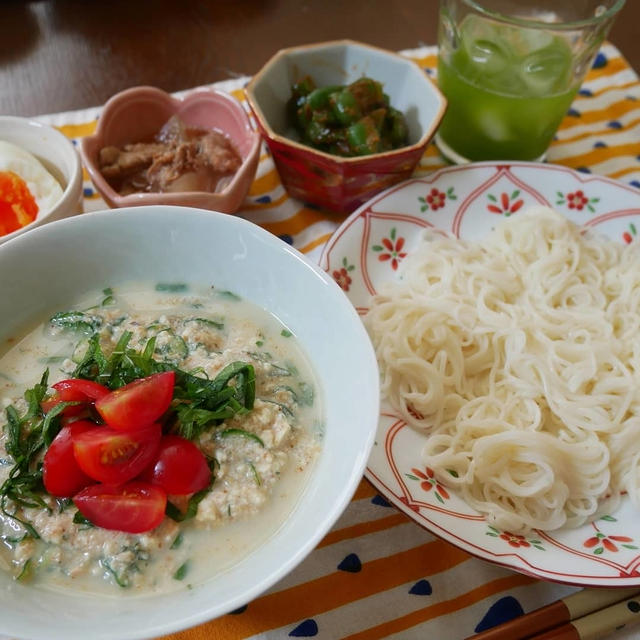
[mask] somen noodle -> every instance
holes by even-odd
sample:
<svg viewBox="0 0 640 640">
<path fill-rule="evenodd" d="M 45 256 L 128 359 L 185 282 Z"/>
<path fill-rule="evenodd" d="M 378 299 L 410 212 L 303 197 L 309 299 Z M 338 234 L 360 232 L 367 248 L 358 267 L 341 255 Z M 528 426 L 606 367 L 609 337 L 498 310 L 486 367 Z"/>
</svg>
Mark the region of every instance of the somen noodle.
<svg viewBox="0 0 640 640">
<path fill-rule="evenodd" d="M 435 474 L 498 527 L 512 531 L 533 528 L 550 530 L 565 526 L 577 526 L 615 508 L 624 490 L 637 505 L 640 500 L 640 254 L 636 245 L 619 244 L 582 229 L 550 209 L 537 208 L 505 219 L 480 242 L 468 242 L 427 229 L 419 247 L 405 260 L 401 281 L 388 283 L 373 297 L 365 322 L 372 338 L 381 370 L 383 394 L 409 425 L 428 434 L 422 458 Z"/>
</svg>

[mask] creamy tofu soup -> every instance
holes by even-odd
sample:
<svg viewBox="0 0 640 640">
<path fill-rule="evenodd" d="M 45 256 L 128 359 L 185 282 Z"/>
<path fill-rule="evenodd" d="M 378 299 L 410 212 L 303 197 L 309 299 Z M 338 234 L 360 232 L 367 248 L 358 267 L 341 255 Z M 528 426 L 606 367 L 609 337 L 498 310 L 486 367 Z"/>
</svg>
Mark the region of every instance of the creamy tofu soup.
<svg viewBox="0 0 640 640">
<path fill-rule="evenodd" d="M 143 534 L 133 534 L 101 528 L 82 518 L 72 500 L 52 497 L 41 488 L 29 505 L 15 501 L 5 495 L 0 517 L 0 564 L 16 578 L 43 588 L 65 588 L 106 593 L 149 593 L 190 587 L 221 573 L 249 553 L 260 553 L 260 547 L 281 526 L 301 496 L 322 439 L 321 393 L 308 362 L 293 336 L 274 316 L 228 292 L 162 283 L 145 288 L 134 284 L 107 290 L 75 303 L 72 313 L 64 309 L 26 335 L 7 339 L 0 360 L 0 483 L 5 491 L 15 461 L 7 451 L 9 406 L 22 417 L 29 408 L 23 394 L 41 379 L 44 369 L 49 369 L 48 385 L 77 375 L 94 339 L 106 358 L 127 332 L 131 334 L 126 348 L 140 354 L 154 337 L 153 358 L 203 379 L 212 379 L 231 362 L 246 362 L 255 369 L 255 401 L 251 410 L 206 427 L 193 440 L 211 463 L 214 481 L 191 506 L 194 516 L 178 522 L 167 515 L 159 526 Z M 168 496 L 176 512 L 188 514 L 189 496 Z M 37 475 L 44 450 L 30 468 Z M 177 428 L 175 424 L 162 426 L 164 430 Z"/>
</svg>

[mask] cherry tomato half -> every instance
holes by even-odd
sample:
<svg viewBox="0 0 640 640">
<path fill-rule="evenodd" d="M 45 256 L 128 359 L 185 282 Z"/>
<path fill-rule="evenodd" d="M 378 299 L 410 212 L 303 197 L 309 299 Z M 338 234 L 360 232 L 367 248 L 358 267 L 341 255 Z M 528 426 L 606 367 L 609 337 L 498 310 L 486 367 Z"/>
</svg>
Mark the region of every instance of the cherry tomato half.
<svg viewBox="0 0 640 640">
<path fill-rule="evenodd" d="M 161 437 L 161 426 L 156 423 L 141 429 L 126 432 L 113 429 L 107 426 L 97 426 L 91 430 L 80 433 L 73 438 L 73 452 L 79 467 L 88 475 L 95 480 L 109 484 L 122 484 L 135 477 L 152 462 L 156 455 Z"/>
<path fill-rule="evenodd" d="M 64 415 L 79 415 L 85 408 L 83 405 L 94 401 L 110 393 L 108 388 L 93 381 L 81 379 L 66 379 L 56 383 L 51 387 L 56 391 L 53 395 L 41 403 L 42 410 L 46 413 L 62 402 L 79 402 L 84 404 L 67 407 L 63 412 Z"/>
<path fill-rule="evenodd" d="M 164 518 L 167 499 L 165 492 L 159 487 L 143 482 L 132 482 L 119 486 L 113 486 L 98 484 L 87 487 L 74 496 L 73 501 L 80 512 L 94 524 L 106 529 L 122 531 L 130 533 L 141 533 L 149 531 L 158 526 Z"/>
<path fill-rule="evenodd" d="M 170 495 L 186 495 L 194 493 L 209 486 L 211 479 L 211 472 L 204 455 L 193 442 L 175 435 L 167 435 L 162 438 L 155 461 L 143 475 L 144 479 L 162 487 Z"/>
<path fill-rule="evenodd" d="M 49 494 L 59 497 L 70 497 L 88 485 L 93 484 L 94 480 L 82 471 L 76 462 L 73 451 L 73 438 L 82 433 L 96 428 L 96 425 L 88 421 L 78 420 L 62 428 L 47 450 L 43 462 L 43 480 L 45 488 Z"/>
<path fill-rule="evenodd" d="M 109 393 L 96 401 L 95 407 L 107 424 L 114 429 L 129 430 L 150 424 L 158 419 L 168 408 L 172 399 L 175 380 L 175 374 L 172 370 L 156 374 L 137 380 Z"/>
<path fill-rule="evenodd" d="M 105 386 L 93 381 L 78 378 L 76 379 L 67 379 L 57 382 L 51 386 L 57 391 L 63 401 L 80 399 L 77 395 L 84 396 L 84 400 L 96 400 L 110 393 L 110 390 Z"/>
</svg>

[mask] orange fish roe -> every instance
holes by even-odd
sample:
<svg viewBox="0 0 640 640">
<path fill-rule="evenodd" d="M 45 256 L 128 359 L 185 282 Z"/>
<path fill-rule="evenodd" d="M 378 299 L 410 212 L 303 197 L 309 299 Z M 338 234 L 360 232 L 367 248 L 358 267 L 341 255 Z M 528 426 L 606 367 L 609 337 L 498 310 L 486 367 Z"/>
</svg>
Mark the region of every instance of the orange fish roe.
<svg viewBox="0 0 640 640">
<path fill-rule="evenodd" d="M 23 178 L 11 171 L 0 171 L 0 236 L 10 233 L 30 223 L 35 219 L 39 209 L 34 197 Z"/>
</svg>

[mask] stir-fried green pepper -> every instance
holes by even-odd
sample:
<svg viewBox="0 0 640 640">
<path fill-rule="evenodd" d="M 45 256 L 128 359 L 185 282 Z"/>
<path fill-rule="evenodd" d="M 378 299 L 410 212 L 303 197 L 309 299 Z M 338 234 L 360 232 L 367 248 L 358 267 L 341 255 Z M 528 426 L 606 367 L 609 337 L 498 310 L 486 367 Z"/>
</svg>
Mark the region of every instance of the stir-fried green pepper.
<svg viewBox="0 0 640 640">
<path fill-rule="evenodd" d="M 384 93 L 381 83 L 365 76 L 346 86 L 329 86 L 317 88 L 312 78 L 307 76 L 292 86 L 292 95 L 287 106 L 290 121 L 296 129 L 305 144 L 329 153 L 347 157 L 374 154 L 408 145 L 408 129 L 403 113 L 390 106 L 389 96 Z"/>
</svg>

